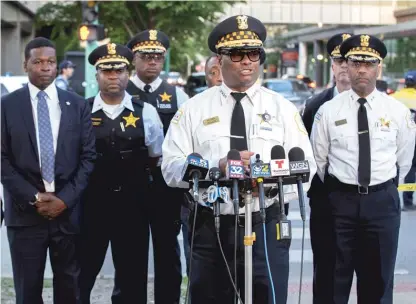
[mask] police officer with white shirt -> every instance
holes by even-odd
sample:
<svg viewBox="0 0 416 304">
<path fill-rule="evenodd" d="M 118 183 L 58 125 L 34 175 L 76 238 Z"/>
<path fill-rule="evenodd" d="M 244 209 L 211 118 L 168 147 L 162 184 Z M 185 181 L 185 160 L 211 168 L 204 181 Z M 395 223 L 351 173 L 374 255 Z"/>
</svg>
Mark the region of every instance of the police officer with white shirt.
<svg viewBox="0 0 416 304">
<path fill-rule="evenodd" d="M 155 304 L 171 304 L 180 302 L 182 275 L 180 256 L 180 247 L 177 239 L 181 226 L 181 207 L 184 200 L 184 191 L 180 189 L 173 189 L 167 186 L 162 176 L 160 166 L 161 160 L 156 168 L 151 171 L 153 181 L 151 185 L 152 199 L 148 201 L 148 220 L 151 230 L 155 270 L 154 287 Z M 171 120 L 179 108 L 188 98 L 185 92 L 181 89 L 168 83 L 159 76 L 163 67 L 166 52 L 169 48 L 170 44 L 168 36 L 162 31 L 151 29 L 140 32 L 126 44 L 134 52 L 134 63 L 136 70 L 136 74 L 129 83 L 126 90 L 132 95 L 136 96 L 155 107 L 163 124 L 164 132 L 168 130 Z M 149 246 L 143 243 L 142 246 Z"/>
<path fill-rule="evenodd" d="M 96 76 L 100 91 L 95 97 L 88 99 L 92 110 L 91 118 L 96 138 L 97 161 L 85 195 L 82 241 L 81 290 L 83 303 L 90 303 L 90 295 L 96 278 L 102 266 L 110 241 L 114 266 L 117 273 L 117 283 L 120 293 L 114 296 L 112 303 L 147 303 L 147 270 L 148 248 L 139 245 L 140 241 L 149 243 L 149 230 L 146 201 L 149 194 L 149 175 L 146 167 L 156 166 L 162 151 L 163 135 L 163 127 L 156 110 L 153 106 L 129 95 L 125 90 L 129 79 L 128 68 L 133 58 L 133 53 L 125 46 L 113 42 L 95 49 L 88 58 L 90 64 L 95 66 L 97 70 Z"/>
<path fill-rule="evenodd" d="M 299 147 L 303 149 L 311 168 L 311 177 L 315 172 L 315 164 L 308 136 L 296 107 L 280 95 L 255 83 L 260 73 L 260 62 L 264 60 L 263 43 L 266 37 L 266 29 L 260 21 L 252 17 L 242 15 L 228 18 L 216 26 L 208 38 L 209 49 L 218 54 L 222 72 L 223 82 L 221 86 L 215 86 L 195 96 L 184 104 L 174 117 L 163 145 L 162 173 L 169 186 L 186 188 L 189 184 L 182 182 L 182 171 L 187 156 L 193 152 L 198 153 L 205 159 L 209 161 L 210 167 L 219 167 L 224 175 L 227 152 L 232 149 L 238 149 L 248 171 L 250 160 L 257 152 L 265 162 L 270 161 L 271 148 L 276 145 L 282 145 L 287 153 L 293 147 Z M 191 301 L 198 304 L 213 303 L 233 303 L 234 292 L 217 242 L 212 208 L 207 206 L 203 193 L 207 189 L 201 189 L 195 229 L 190 287 Z M 276 240 L 276 225 L 280 215 L 274 199 L 266 199 L 266 229 L 271 272 L 273 277 L 277 303 L 286 303 L 288 285 L 290 240 Z M 265 258 L 262 226 L 259 213 L 259 204 L 256 198 L 253 207 L 253 230 L 256 234 L 256 241 L 253 246 L 253 303 L 273 303 Z M 221 205 L 221 219 L 220 238 L 227 259 L 233 274 L 234 224 L 235 219 L 233 202 L 230 200 Z M 237 263 L 238 288 L 244 296 L 244 206 L 238 210 L 240 214 Z M 285 200 L 296 198 L 297 192 L 289 185 L 285 190 Z M 190 224 L 194 221 L 191 215 Z M 309 184 L 305 184 L 306 190 Z"/>
<path fill-rule="evenodd" d="M 400 171 L 399 182 L 402 182 L 411 166 L 415 142 L 415 123 L 410 118 L 410 111 L 401 103 L 376 90 L 376 79 L 380 72 L 381 63 L 387 53 L 384 43 L 375 37 L 363 34 L 353 36 L 343 42 L 340 49 L 341 53 L 347 60 L 352 89 L 342 93 L 323 105 L 315 116 L 311 139 L 318 170 L 318 175 L 324 182 L 329 192 L 329 201 L 334 224 L 336 258 L 332 284 L 333 299 L 329 303 L 344 304 L 348 303 L 354 271 L 357 275 L 357 295 L 359 304 L 377 303 L 392 304 L 393 300 L 394 270 L 397 251 L 400 222 L 400 202 L 395 180 L 397 173 L 396 163 Z"/>
</svg>

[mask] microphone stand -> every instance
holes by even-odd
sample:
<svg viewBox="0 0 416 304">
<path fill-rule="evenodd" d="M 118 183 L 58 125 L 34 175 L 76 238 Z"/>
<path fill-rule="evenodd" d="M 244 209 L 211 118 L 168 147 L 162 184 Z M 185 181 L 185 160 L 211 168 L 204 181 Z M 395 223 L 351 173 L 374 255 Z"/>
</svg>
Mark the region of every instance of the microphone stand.
<svg viewBox="0 0 416 304">
<path fill-rule="evenodd" d="M 255 240 L 255 236 L 252 231 L 252 218 L 253 198 L 251 186 L 251 180 L 247 180 L 245 184 L 250 184 L 244 196 L 245 208 L 245 235 L 244 237 L 245 255 L 244 254 L 245 259 L 245 304 L 252 304 L 253 286 L 253 271 L 252 248 L 253 243 Z"/>
</svg>

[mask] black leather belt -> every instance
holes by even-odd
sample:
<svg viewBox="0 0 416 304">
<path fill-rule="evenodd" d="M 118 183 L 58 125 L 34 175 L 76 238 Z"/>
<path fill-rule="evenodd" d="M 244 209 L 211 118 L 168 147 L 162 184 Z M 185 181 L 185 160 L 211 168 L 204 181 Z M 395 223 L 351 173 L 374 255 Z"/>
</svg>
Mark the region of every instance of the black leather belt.
<svg viewBox="0 0 416 304">
<path fill-rule="evenodd" d="M 366 187 L 361 186 L 359 185 L 355 185 L 343 183 L 341 182 L 336 178 L 332 176 L 327 176 L 325 179 L 325 184 L 328 186 L 329 190 L 336 190 L 346 192 L 358 193 L 359 194 L 366 195 L 371 192 L 375 192 L 383 190 L 387 188 L 392 184 L 394 183 L 394 182 L 393 178 L 383 183 Z"/>
</svg>

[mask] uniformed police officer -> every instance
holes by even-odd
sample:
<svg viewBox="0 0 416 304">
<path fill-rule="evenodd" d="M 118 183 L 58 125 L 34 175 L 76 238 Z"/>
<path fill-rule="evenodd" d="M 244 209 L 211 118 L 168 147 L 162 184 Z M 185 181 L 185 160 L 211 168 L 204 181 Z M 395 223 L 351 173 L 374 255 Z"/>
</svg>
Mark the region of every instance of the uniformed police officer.
<svg viewBox="0 0 416 304">
<path fill-rule="evenodd" d="M 162 176 L 159 162 L 159 167 L 152 171 L 153 182 L 151 187 L 152 199 L 148 201 L 148 223 L 150 224 L 153 243 L 154 263 L 155 267 L 154 294 L 156 304 L 165 303 L 179 303 L 182 277 L 181 273 L 180 250 L 177 238 L 181 225 L 181 206 L 184 199 L 184 190 L 168 188 Z M 127 90 L 131 95 L 139 97 L 156 108 L 162 121 L 165 133 L 167 132 L 170 122 L 177 110 L 188 97 L 182 89 L 171 85 L 159 77 L 165 58 L 165 54 L 169 46 L 169 37 L 161 31 L 155 30 L 147 30 L 138 34 L 129 41 L 127 45 L 134 53 L 134 61 L 136 69 L 136 74 L 128 84 Z M 142 246 L 149 246 L 143 242 Z"/>
<path fill-rule="evenodd" d="M 416 123 L 416 70 L 410 70 L 405 75 L 405 88 L 391 95 L 390 96 L 405 104 L 410 110 Z M 415 191 L 403 191 L 403 211 L 409 211 L 416 210 L 416 205 L 413 204 L 413 195 Z M 415 154 L 413 159 L 412 166 L 404 181 L 406 183 L 415 183 L 416 179 L 416 145 L 415 148 Z"/>
<path fill-rule="evenodd" d="M 333 233 L 332 224 L 326 189 L 319 177 L 315 175 L 312 181 L 311 187 L 308 193 L 310 208 L 310 231 L 311 245 L 313 253 L 313 264 L 314 268 L 313 285 L 313 303 L 320 304 L 331 299 L 331 294 L 328 286 L 332 281 L 332 273 L 334 258 Z M 303 121 L 309 134 L 311 133 L 314 117 L 321 105 L 330 100 L 335 96 L 351 88 L 348 72 L 348 66 L 345 58 L 340 55 L 340 46 L 342 42 L 351 36 L 351 34 L 345 33 L 337 34 L 330 38 L 327 44 L 327 51 L 332 60 L 332 69 L 335 80 L 335 85 L 308 100 L 303 115 Z"/>
<path fill-rule="evenodd" d="M 393 303 L 393 289 L 394 271 L 400 224 L 400 200 L 394 180 L 397 174 L 396 163 L 401 174 L 398 181 L 402 182 L 411 166 L 415 142 L 415 123 L 411 119 L 409 109 L 399 102 L 378 91 L 375 86 L 381 63 L 387 52 L 385 45 L 378 38 L 364 34 L 353 36 L 344 41 L 340 48 L 341 55 L 347 59 L 349 75 L 352 89 L 342 93 L 323 105 L 315 116 L 311 138 L 318 169 L 317 173 L 328 189 L 329 193 L 329 202 L 334 223 L 336 258 L 332 284 L 327 287 L 334 293 L 331 303 L 344 304 L 348 303 L 354 271 L 357 275 L 357 289 L 358 303 Z"/>
<path fill-rule="evenodd" d="M 260 73 L 260 63 L 264 60 L 263 51 L 263 43 L 266 37 L 266 29 L 260 21 L 250 16 L 241 15 L 228 18 L 216 26 L 208 38 L 209 49 L 219 54 L 223 80 L 222 86 L 214 86 L 190 99 L 178 111 L 173 119 L 163 145 L 162 173 L 166 181 L 170 187 L 188 187 L 187 183 L 182 182 L 182 170 L 187 156 L 193 152 L 198 153 L 205 159 L 209 161 L 210 167 L 219 167 L 225 174 L 226 155 L 230 149 L 237 149 L 247 167 L 254 154 L 259 153 L 264 161 L 270 161 L 270 153 L 273 146 L 282 145 L 287 152 L 294 146 L 300 147 L 305 151 L 306 159 L 310 162 L 311 174 L 315 174 L 315 164 L 308 136 L 296 107 L 280 95 L 263 87 L 256 83 Z M 233 302 L 234 291 L 218 246 L 212 208 L 207 206 L 203 193 L 207 189 L 201 189 L 195 230 L 190 287 L 191 302 L 201 304 L 224 303 L 228 304 Z M 290 240 L 276 240 L 276 224 L 279 218 L 279 212 L 274 199 L 267 199 L 266 222 L 268 250 L 277 303 L 286 303 L 288 285 Z M 253 287 L 254 303 L 273 303 L 265 258 L 262 225 L 260 220 L 258 199 L 254 199 L 253 230 L 256 234 L 256 241 L 253 247 Z M 234 207 L 231 200 L 221 204 L 221 221 L 220 236 L 225 255 L 233 274 L 234 224 Z M 238 274 L 238 286 L 241 295 L 244 295 L 244 248 L 243 244 L 244 226 L 244 207 L 239 209 L 240 219 L 237 266 Z M 297 194 L 293 187 L 287 187 L 285 195 L 287 200 L 295 198 Z M 190 223 L 194 223 L 191 214 Z"/>
<path fill-rule="evenodd" d="M 111 43 L 96 48 L 88 58 L 90 64 L 95 66 L 97 70 L 96 76 L 100 91 L 98 95 L 88 100 L 92 110 L 92 122 L 96 138 L 97 162 L 85 195 L 85 211 L 83 221 L 81 287 L 83 303 L 90 303 L 90 295 L 96 278 L 103 264 L 109 243 L 111 241 L 112 256 L 121 293 L 113 299 L 113 303 L 146 303 L 148 248 L 144 248 L 137 243 L 149 241 L 149 228 L 146 215 L 145 201 L 148 196 L 149 176 L 146 167 L 155 166 L 161 154 L 161 147 L 163 140 L 163 127 L 156 110 L 153 106 L 129 95 L 125 90 L 129 79 L 128 67 L 134 57 L 132 51 L 123 45 Z"/>
</svg>

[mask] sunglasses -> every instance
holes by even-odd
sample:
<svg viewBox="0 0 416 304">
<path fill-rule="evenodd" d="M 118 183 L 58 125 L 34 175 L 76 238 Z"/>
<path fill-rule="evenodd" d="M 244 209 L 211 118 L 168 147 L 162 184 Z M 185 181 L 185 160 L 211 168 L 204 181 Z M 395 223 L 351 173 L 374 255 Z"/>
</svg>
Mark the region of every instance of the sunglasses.
<svg viewBox="0 0 416 304">
<path fill-rule="evenodd" d="M 160 54 L 139 54 L 140 59 L 141 59 L 147 62 L 151 62 L 153 60 L 158 63 L 162 62 L 164 59 L 164 55 Z"/>
<path fill-rule="evenodd" d="M 234 62 L 241 62 L 244 58 L 246 55 L 250 61 L 255 62 L 259 61 L 260 59 L 261 51 L 257 49 L 258 50 L 242 50 L 236 49 L 238 50 L 222 51 L 221 54 L 229 56 L 230 60 Z"/>
</svg>

